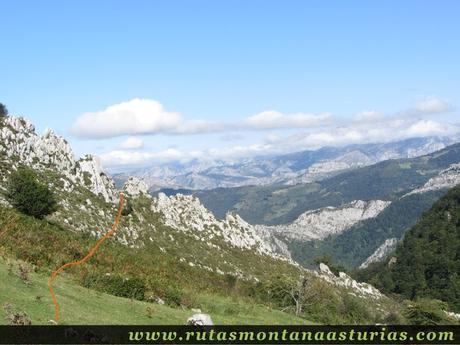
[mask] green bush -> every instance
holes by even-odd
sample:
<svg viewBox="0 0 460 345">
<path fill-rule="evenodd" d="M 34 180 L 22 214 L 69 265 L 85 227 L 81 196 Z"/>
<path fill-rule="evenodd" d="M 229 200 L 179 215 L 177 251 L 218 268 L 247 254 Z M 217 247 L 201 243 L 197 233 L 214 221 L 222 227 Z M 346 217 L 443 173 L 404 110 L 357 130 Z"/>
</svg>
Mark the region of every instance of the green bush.
<svg viewBox="0 0 460 345">
<path fill-rule="evenodd" d="M 414 301 L 408 302 L 407 308 L 406 315 L 411 324 L 418 325 L 432 325 L 447 324 L 451 323 L 447 315 L 443 310 L 448 310 L 447 303 L 437 300 L 425 298 L 421 298 Z"/>
<path fill-rule="evenodd" d="M 54 195 L 47 185 L 39 182 L 36 172 L 29 168 L 20 168 L 11 174 L 8 186 L 7 197 L 12 205 L 22 213 L 41 219 L 57 210 L 57 204 Z"/>
<path fill-rule="evenodd" d="M 128 298 L 132 298 L 138 300 L 145 300 L 145 293 L 146 289 L 144 281 L 142 279 L 130 277 L 131 278 L 124 277 L 120 275 L 102 275 L 97 272 L 93 272 L 86 275 L 83 279 L 82 285 L 85 287 L 90 288 L 116 296 Z"/>
<path fill-rule="evenodd" d="M 3 103 L 0 103 L 0 117 L 6 117 L 8 115 L 8 111 L 6 107 Z"/>
<path fill-rule="evenodd" d="M 128 200 L 127 200 L 124 207 L 122 211 L 122 215 L 125 216 L 127 216 L 133 212 L 133 208 L 132 203 Z"/>
<path fill-rule="evenodd" d="M 181 305 L 184 293 L 182 289 L 178 285 L 174 284 L 171 284 L 165 289 L 164 294 L 164 298 L 169 305 L 173 306 L 177 306 Z"/>
</svg>

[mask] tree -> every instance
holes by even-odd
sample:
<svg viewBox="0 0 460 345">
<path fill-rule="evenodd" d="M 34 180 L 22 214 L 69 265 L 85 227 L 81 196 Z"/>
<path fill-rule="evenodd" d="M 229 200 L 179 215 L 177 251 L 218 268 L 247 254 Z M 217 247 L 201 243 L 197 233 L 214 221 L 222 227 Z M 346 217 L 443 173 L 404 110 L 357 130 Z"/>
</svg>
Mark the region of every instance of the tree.
<svg viewBox="0 0 460 345">
<path fill-rule="evenodd" d="M 0 117 L 6 117 L 8 115 L 8 111 L 6 107 L 3 103 L 0 103 Z"/>
<path fill-rule="evenodd" d="M 314 279 L 314 278 L 305 276 L 304 274 L 300 274 L 297 280 L 291 277 L 283 276 L 278 276 L 272 280 L 269 289 L 271 299 L 277 303 L 283 310 L 292 309 L 297 316 L 302 315 L 305 309 L 316 303 L 323 292 L 323 285 L 318 285 Z"/>
<path fill-rule="evenodd" d="M 29 168 L 20 168 L 11 174 L 8 186 L 7 196 L 11 204 L 22 213 L 41 219 L 47 215 L 53 213 L 57 208 L 57 203 L 53 194 L 46 184 L 39 182 L 35 171 Z"/>
</svg>

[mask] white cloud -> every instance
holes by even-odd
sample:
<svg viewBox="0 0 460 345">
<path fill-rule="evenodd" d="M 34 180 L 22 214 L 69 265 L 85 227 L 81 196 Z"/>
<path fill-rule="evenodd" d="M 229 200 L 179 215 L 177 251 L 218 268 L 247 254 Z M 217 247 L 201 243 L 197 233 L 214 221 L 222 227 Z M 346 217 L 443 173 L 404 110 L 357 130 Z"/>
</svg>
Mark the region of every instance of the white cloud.
<svg viewBox="0 0 460 345">
<path fill-rule="evenodd" d="M 453 128 L 440 123 L 428 120 L 420 120 L 410 126 L 407 130 L 407 136 L 414 137 L 421 137 L 437 135 L 442 135 L 450 132 Z"/>
<path fill-rule="evenodd" d="M 373 110 L 367 110 L 357 113 L 354 117 L 354 121 L 359 122 L 370 122 L 379 121 L 383 119 L 383 114 L 377 111 Z"/>
<path fill-rule="evenodd" d="M 313 132 L 303 133 L 299 133 L 280 138 L 276 141 L 272 141 L 271 144 L 285 151 L 289 151 L 307 149 L 314 149 L 326 146 L 339 146 L 351 144 L 356 144 L 382 142 L 388 142 L 416 137 L 426 137 L 435 135 L 444 136 L 452 136 L 460 133 L 460 126 L 428 120 L 412 119 L 404 119 L 392 118 L 383 122 L 375 123 L 365 123 L 357 124 Z"/>
<path fill-rule="evenodd" d="M 446 112 L 452 109 L 452 107 L 447 101 L 437 97 L 431 96 L 432 97 L 427 97 L 423 99 L 416 103 L 415 108 L 415 110 L 421 113 L 429 114 L 440 113 Z"/>
<path fill-rule="evenodd" d="M 101 155 L 102 162 L 106 166 L 140 165 L 155 164 L 176 161 L 187 161 L 193 159 L 235 159 L 270 154 L 279 154 L 309 149 L 316 149 L 326 146 L 340 146 L 352 144 L 357 144 L 395 141 L 415 137 L 426 137 L 434 135 L 447 136 L 460 134 L 460 125 L 446 124 L 430 120 L 398 119 L 393 118 L 380 123 L 356 123 L 346 126 L 302 133 L 300 132 L 286 136 L 270 135 L 265 138 L 264 143 L 258 143 L 225 147 L 216 147 L 198 151 L 185 151 L 173 148 L 157 152 L 146 152 L 115 150 Z"/>
<path fill-rule="evenodd" d="M 316 114 L 297 113 L 293 114 L 286 114 L 276 111 L 265 111 L 249 117 L 244 120 L 242 124 L 243 127 L 254 129 L 264 129 L 287 128 L 306 128 L 326 124 L 330 124 L 332 120 L 332 116 L 328 113 Z"/>
<path fill-rule="evenodd" d="M 123 149 L 138 149 L 143 147 L 144 146 L 144 142 L 140 139 L 136 137 L 130 137 L 128 138 L 120 144 L 120 148 Z"/>
<path fill-rule="evenodd" d="M 172 131 L 183 123 L 181 115 L 177 113 L 165 111 L 159 102 L 152 100 L 136 98 L 130 101 L 117 104 L 108 107 L 102 111 L 85 113 L 77 119 L 72 128 L 72 132 L 77 136 L 89 138 L 103 138 L 114 137 L 126 134 L 152 134 Z"/>
<path fill-rule="evenodd" d="M 100 158 L 104 166 L 115 166 L 132 165 L 153 164 L 169 162 L 173 161 L 177 161 L 188 158 L 192 158 L 189 154 L 185 153 L 173 148 L 170 148 L 165 150 L 157 152 L 142 152 L 136 151 L 116 150 L 100 155 Z"/>
<path fill-rule="evenodd" d="M 374 110 L 364 110 L 350 119 L 335 123 L 330 113 L 313 114 L 303 113 L 286 114 L 276 111 L 265 111 L 233 123 L 214 122 L 203 120 L 186 120 L 178 113 L 166 111 L 160 103 L 154 100 L 136 99 L 111 106 L 101 111 L 83 114 L 75 123 L 73 129 L 74 133 L 80 136 L 90 138 L 105 138 L 124 135 L 133 135 L 122 142 L 117 150 L 110 151 L 100 156 L 105 166 L 143 165 L 194 159 L 228 159 L 248 157 L 267 154 L 278 154 L 322 147 L 377 142 L 387 142 L 414 137 L 423 137 L 435 135 L 446 136 L 460 133 L 460 125 L 445 124 L 440 120 L 423 119 L 425 115 L 444 112 L 454 108 L 445 101 L 433 96 L 422 100 L 411 108 L 389 116 L 385 116 Z M 192 145 L 183 149 L 173 148 L 156 152 L 140 151 L 144 144 L 142 140 L 134 135 L 159 133 L 171 135 L 224 132 L 231 139 L 240 138 L 242 131 L 252 131 L 296 128 L 304 131 L 288 135 L 282 131 L 270 131 L 259 143 L 222 147 L 209 147 L 194 151 Z M 245 141 L 250 139 L 247 135 Z"/>
<path fill-rule="evenodd" d="M 76 120 L 71 129 L 72 133 L 79 137 L 96 139 L 114 137 L 124 135 L 155 134 L 183 135 L 187 134 L 210 133 L 230 131 L 294 128 L 306 128 L 331 123 L 332 117 L 329 113 L 317 114 L 306 114 L 302 113 L 290 114 L 285 114 L 275 111 L 266 111 L 249 117 L 240 122 L 232 123 L 227 123 L 197 119 L 185 120 L 179 113 L 166 111 L 160 102 L 153 100 L 136 98 L 132 100 L 110 106 L 100 111 L 84 113 Z"/>
</svg>

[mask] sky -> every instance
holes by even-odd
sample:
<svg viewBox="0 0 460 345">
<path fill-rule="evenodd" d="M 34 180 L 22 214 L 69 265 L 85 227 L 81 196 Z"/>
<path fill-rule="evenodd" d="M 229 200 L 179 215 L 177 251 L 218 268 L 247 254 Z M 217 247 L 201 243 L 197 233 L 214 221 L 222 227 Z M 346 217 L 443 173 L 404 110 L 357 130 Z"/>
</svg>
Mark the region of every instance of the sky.
<svg viewBox="0 0 460 345">
<path fill-rule="evenodd" d="M 106 168 L 124 168 L 190 159 L 234 159 L 356 143 L 392 141 L 412 137 L 438 135 L 454 135 L 459 132 L 460 76 L 460 0 L 355 1 L 294 0 L 150 1 L 22 1 L 0 1 L 2 17 L 0 64 L 0 102 L 6 104 L 11 115 L 24 116 L 34 123 L 39 133 L 50 127 L 70 142 L 77 156 L 87 153 L 97 154 Z"/>
</svg>

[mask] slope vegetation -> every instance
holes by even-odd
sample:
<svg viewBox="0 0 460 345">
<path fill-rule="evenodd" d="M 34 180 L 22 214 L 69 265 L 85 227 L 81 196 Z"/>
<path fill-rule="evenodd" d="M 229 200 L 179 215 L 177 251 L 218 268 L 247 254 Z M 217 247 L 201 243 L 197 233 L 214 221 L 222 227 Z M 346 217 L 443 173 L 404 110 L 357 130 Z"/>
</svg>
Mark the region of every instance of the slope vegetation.
<svg viewBox="0 0 460 345">
<path fill-rule="evenodd" d="M 368 268 L 357 273 L 358 277 L 369 281 L 387 291 L 401 294 L 412 299 L 427 297 L 439 299 L 449 303 L 450 307 L 455 311 L 460 312 L 460 185 L 449 191 L 446 195 L 436 202 L 428 212 L 424 213 L 420 221 L 405 234 L 404 239 L 390 258 L 383 263 L 371 264 Z"/>
<path fill-rule="evenodd" d="M 79 286 L 68 275 L 58 279 L 56 283 L 56 289 L 62 309 L 61 324 L 152 324 L 183 324 L 195 312 L 187 308 L 173 308 L 168 306 L 119 297 L 99 292 Z M 32 265 L 16 260 L 5 260 L 0 258 L 0 280 L 5 283 L 0 284 L 0 324 L 5 324 L 9 313 L 25 313 L 33 325 L 48 324 L 53 315 L 54 307 L 49 296 L 49 291 L 47 285 L 48 276 L 43 272 L 35 273 Z M 197 296 L 197 304 L 204 312 L 212 314 L 212 318 L 218 324 L 304 324 L 308 321 L 289 314 L 267 308 L 253 303 L 249 300 L 235 300 L 230 298 L 204 294 Z M 18 273 L 27 269 L 31 273 Z M 8 305 L 12 306 L 10 312 L 6 310 Z"/>
</svg>

